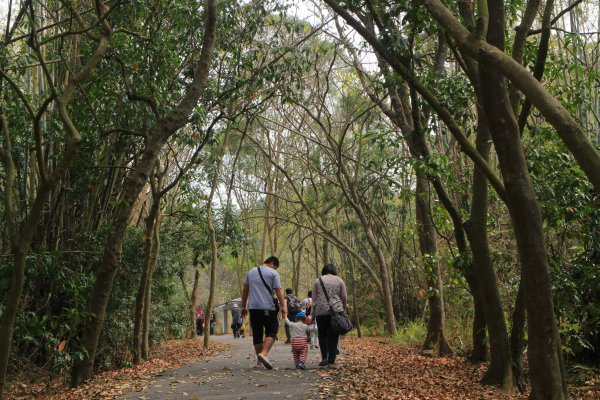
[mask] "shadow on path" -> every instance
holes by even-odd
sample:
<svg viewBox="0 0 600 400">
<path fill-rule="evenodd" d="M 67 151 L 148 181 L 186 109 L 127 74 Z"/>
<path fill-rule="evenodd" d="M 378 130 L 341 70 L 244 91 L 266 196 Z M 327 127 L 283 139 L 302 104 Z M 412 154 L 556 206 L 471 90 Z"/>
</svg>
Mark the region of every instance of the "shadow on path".
<svg viewBox="0 0 600 400">
<path fill-rule="evenodd" d="M 230 336 L 214 336 L 212 340 L 230 345 L 230 350 L 200 362 L 173 370 L 162 372 L 141 383 L 134 390 L 119 399 L 155 400 L 177 399 L 202 400 L 283 399 L 294 399 L 303 400 L 319 398 L 316 392 L 320 378 L 317 365 L 320 360 L 320 354 L 317 349 L 309 350 L 306 371 L 296 370 L 293 363 L 290 346 L 279 342 L 274 345 L 269 355 L 274 366 L 274 370 L 258 369 L 254 368 L 256 361 L 251 338 L 235 339 Z"/>
</svg>

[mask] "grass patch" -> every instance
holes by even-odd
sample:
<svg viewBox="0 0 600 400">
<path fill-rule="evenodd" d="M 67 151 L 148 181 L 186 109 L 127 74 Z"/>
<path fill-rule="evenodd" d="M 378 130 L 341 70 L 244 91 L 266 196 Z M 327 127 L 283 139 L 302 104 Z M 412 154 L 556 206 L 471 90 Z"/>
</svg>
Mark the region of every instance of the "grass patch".
<svg viewBox="0 0 600 400">
<path fill-rule="evenodd" d="M 392 337 L 391 340 L 394 343 L 402 345 L 414 346 L 418 346 L 422 344 L 425 338 L 426 334 L 426 328 L 422 321 L 414 321 L 400 327 L 399 328 L 397 334 Z"/>
</svg>

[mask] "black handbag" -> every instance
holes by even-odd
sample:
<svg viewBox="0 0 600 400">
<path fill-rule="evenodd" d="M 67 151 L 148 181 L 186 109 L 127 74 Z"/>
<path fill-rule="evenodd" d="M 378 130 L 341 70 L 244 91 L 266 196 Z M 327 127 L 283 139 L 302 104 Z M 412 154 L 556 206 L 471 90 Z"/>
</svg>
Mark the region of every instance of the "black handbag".
<svg viewBox="0 0 600 400">
<path fill-rule="evenodd" d="M 353 326 L 347 315 L 344 311 L 335 311 L 332 306 L 326 289 L 322 280 L 319 276 L 319 280 L 323 289 L 326 298 L 330 308 L 330 315 L 331 317 L 330 328 L 333 333 L 339 335 L 344 335 L 352 330 Z"/>
<path fill-rule="evenodd" d="M 275 311 L 277 314 L 280 310 L 279 302 L 277 298 L 274 296 L 273 291 L 269 285 L 266 282 L 262 274 L 260 267 L 257 267 L 258 272 L 263 283 L 266 288 L 272 297 L 273 302 L 275 307 Z"/>
</svg>

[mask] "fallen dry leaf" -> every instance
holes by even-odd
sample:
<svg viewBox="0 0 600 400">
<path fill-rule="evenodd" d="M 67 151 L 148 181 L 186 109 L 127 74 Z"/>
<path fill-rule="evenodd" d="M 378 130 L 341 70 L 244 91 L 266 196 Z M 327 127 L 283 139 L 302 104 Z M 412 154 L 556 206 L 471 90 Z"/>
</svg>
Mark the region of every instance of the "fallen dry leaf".
<svg viewBox="0 0 600 400">
<path fill-rule="evenodd" d="M 84 400 L 93 399 L 98 400 L 113 399 L 123 394 L 127 391 L 140 387 L 154 374 L 196 362 L 226 350 L 227 346 L 222 344 L 212 343 L 208 349 L 204 349 L 201 341 L 193 339 L 167 341 L 161 346 L 153 350 L 152 358 L 133 367 L 108 371 L 97 374 L 93 379 L 76 388 L 69 388 L 65 383 L 67 379 L 61 378 L 55 379 L 49 383 L 35 383 L 26 385 L 18 382 L 11 386 L 7 394 L 8 399 L 73 400 Z"/>
<path fill-rule="evenodd" d="M 477 366 L 470 363 L 463 357 L 458 356 L 437 358 L 421 355 L 418 348 L 397 345 L 384 338 L 347 338 L 341 342 L 344 355 L 339 358 L 339 369 L 324 369 L 319 372 L 323 379 L 319 388 L 322 399 L 349 400 L 368 400 L 372 399 L 387 400 L 413 400 L 421 399 L 450 400 L 467 399 L 492 400 L 527 399 L 527 393 L 508 395 L 501 392 L 499 388 L 479 384 L 487 365 L 483 364 Z M 580 400 L 600 400 L 600 385 L 590 388 L 588 380 L 588 387 L 570 386 L 570 390 Z"/>
</svg>

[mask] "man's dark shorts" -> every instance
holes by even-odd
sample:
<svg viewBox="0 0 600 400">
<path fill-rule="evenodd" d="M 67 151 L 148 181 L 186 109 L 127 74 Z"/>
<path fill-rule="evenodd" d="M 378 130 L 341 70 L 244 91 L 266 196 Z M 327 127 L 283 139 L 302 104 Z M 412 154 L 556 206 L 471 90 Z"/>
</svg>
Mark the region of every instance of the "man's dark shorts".
<svg viewBox="0 0 600 400">
<path fill-rule="evenodd" d="M 249 310 L 250 318 L 250 322 L 253 334 L 253 344 L 263 344 L 263 337 L 267 337 L 276 338 L 279 326 L 277 316 L 277 312 L 273 310 L 268 311 L 262 310 L 254 310 Z"/>
</svg>

